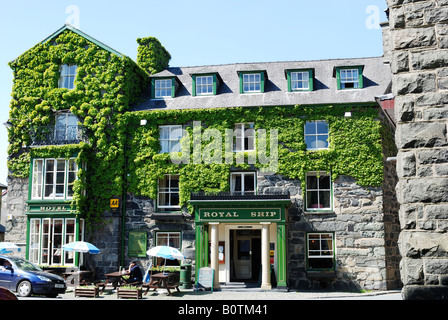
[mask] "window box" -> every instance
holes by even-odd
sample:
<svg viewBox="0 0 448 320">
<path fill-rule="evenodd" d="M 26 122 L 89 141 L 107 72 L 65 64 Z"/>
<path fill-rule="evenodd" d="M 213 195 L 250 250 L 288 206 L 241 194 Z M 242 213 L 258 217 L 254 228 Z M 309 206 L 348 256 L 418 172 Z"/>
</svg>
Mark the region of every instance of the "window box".
<svg viewBox="0 0 448 320">
<path fill-rule="evenodd" d="M 288 86 L 288 92 L 298 92 L 313 91 L 314 87 L 314 69 L 291 69 L 289 70 L 285 70 Z"/>
<path fill-rule="evenodd" d="M 336 67 L 334 71 L 334 76 L 336 76 L 337 82 L 337 90 L 354 89 L 359 89 L 363 88 L 363 66 L 348 66 L 346 67 Z"/>
<path fill-rule="evenodd" d="M 267 74 L 265 70 L 261 71 L 239 71 L 238 73 L 240 81 L 240 93 L 261 93 L 265 92 L 265 84 L 267 80 Z"/>
<path fill-rule="evenodd" d="M 192 96 L 202 96 L 217 95 L 217 89 L 221 81 L 217 73 L 211 73 L 209 74 L 192 74 Z"/>
</svg>

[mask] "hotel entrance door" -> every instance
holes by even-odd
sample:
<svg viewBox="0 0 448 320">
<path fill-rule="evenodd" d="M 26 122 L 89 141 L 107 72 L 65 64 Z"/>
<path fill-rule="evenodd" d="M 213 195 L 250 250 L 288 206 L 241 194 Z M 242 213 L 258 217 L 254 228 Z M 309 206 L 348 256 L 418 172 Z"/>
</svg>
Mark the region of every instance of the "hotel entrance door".
<svg viewBox="0 0 448 320">
<path fill-rule="evenodd" d="M 261 231 L 252 229 L 250 230 L 230 230 L 231 258 L 231 266 L 233 270 L 231 270 L 231 281 L 247 281 L 258 280 L 261 263 Z"/>
</svg>

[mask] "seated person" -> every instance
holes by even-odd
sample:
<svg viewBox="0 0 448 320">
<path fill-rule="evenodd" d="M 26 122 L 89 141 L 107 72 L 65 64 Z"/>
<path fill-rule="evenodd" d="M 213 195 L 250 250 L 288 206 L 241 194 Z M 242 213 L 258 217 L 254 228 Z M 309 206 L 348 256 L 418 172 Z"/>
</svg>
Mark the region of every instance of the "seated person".
<svg viewBox="0 0 448 320">
<path fill-rule="evenodd" d="M 0 269 L 1 271 L 12 270 L 12 267 L 9 261 L 5 260 L 3 264 L 3 265 L 0 266 Z"/>
<path fill-rule="evenodd" d="M 140 268 L 137 264 L 137 262 L 136 260 L 132 260 L 129 267 L 128 272 L 129 270 L 129 276 L 128 283 L 141 282 L 142 282 L 143 278 L 142 273 Z"/>
</svg>

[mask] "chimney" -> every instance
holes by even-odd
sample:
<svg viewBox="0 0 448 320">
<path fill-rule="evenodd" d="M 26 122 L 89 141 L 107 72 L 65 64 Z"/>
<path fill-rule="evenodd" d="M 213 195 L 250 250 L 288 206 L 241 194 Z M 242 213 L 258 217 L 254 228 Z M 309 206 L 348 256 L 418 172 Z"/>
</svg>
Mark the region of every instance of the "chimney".
<svg viewBox="0 0 448 320">
<path fill-rule="evenodd" d="M 139 44 L 137 56 L 137 62 L 139 65 L 141 67 L 151 75 L 160 72 L 168 67 L 171 56 L 168 51 L 164 48 L 158 39 L 154 37 L 149 37 L 145 38 L 138 38 L 137 43 Z"/>
</svg>

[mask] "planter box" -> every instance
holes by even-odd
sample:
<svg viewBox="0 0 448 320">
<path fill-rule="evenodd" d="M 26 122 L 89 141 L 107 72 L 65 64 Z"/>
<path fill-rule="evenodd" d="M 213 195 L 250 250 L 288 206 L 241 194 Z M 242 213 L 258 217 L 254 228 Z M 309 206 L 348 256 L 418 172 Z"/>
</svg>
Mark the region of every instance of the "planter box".
<svg viewBox="0 0 448 320">
<path fill-rule="evenodd" d="M 141 299 L 142 297 L 142 288 L 130 289 L 125 289 L 118 287 L 117 290 L 117 298 L 124 298 Z"/>
<path fill-rule="evenodd" d="M 95 298 L 99 296 L 99 289 L 96 285 L 95 287 L 76 287 L 75 290 L 75 296 L 86 297 L 91 297 Z"/>
</svg>

